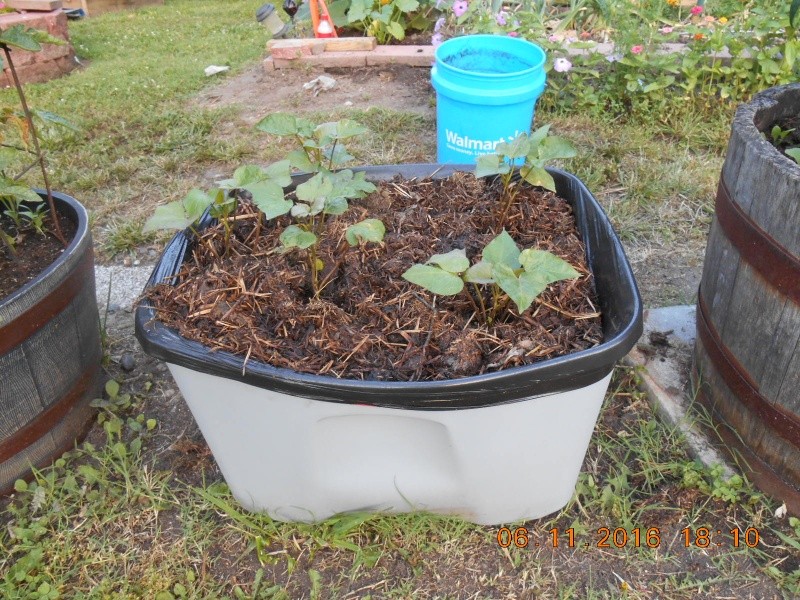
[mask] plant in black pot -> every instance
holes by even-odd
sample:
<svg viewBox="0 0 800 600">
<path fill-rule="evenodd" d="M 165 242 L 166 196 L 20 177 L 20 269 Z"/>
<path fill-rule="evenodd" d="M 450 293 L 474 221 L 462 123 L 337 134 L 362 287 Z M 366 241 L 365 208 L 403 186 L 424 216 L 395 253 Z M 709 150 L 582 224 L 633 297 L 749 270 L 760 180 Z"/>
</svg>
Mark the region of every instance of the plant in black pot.
<svg viewBox="0 0 800 600">
<path fill-rule="evenodd" d="M 12 74 L 22 109 L 0 107 L 0 144 L 2 148 L 0 171 L 0 493 L 10 492 L 17 478 L 30 478 L 32 466 L 42 467 L 73 446 L 75 439 L 85 431 L 91 416 L 90 400 L 98 394 L 101 351 L 98 313 L 95 295 L 92 244 L 86 211 L 74 198 L 51 191 L 43 154 L 37 134 L 37 121 L 67 125 L 66 121 L 50 113 L 29 108 L 13 62 L 13 49 L 39 51 L 42 43 L 64 43 L 44 32 L 15 26 L 0 32 L 0 44 L 5 64 Z M 24 181 L 24 177 L 39 167 L 46 190 L 31 189 Z M 8 158 L 13 151 L 18 158 Z"/>
<path fill-rule="evenodd" d="M 428 510 L 459 515 L 482 524 L 542 516 L 559 509 L 570 499 L 615 361 L 628 351 L 641 332 L 641 304 L 631 271 L 614 232 L 595 199 L 575 176 L 542 167 L 546 160 L 566 155 L 566 143 L 543 130 L 496 147 L 499 154 L 484 161 L 476 178 L 473 167 L 435 164 L 339 168 L 351 158 L 343 143 L 365 130 L 353 121 L 317 124 L 290 115 L 272 114 L 257 125 L 262 131 L 296 140 L 299 148 L 269 167 L 243 166 L 209 193 L 194 189 L 184 200 L 159 208 L 146 227 L 186 228 L 168 244 L 136 313 L 136 333 L 145 350 L 168 364 L 235 496 L 245 506 L 281 520 L 315 521 L 340 512 Z"/>
</svg>

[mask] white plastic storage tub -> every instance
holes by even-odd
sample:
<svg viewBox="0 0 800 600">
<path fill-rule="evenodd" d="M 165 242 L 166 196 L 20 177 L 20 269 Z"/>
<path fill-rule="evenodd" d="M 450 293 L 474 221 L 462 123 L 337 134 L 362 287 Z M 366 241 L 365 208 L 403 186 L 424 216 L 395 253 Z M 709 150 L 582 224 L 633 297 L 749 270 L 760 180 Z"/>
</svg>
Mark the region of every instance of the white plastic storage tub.
<svg viewBox="0 0 800 600">
<path fill-rule="evenodd" d="M 249 359 L 243 374 L 244 358 L 223 352 L 211 352 L 197 342 L 186 340 L 157 321 L 152 307 L 145 303 L 136 312 L 136 335 L 147 352 L 166 361 L 235 497 L 245 508 L 266 513 L 280 521 L 319 521 L 341 512 L 360 511 L 405 512 L 419 510 L 458 515 L 479 524 L 496 524 L 541 517 L 561 508 L 569 501 L 616 361 L 627 353 L 641 334 L 641 302 L 632 273 L 619 241 L 599 204 L 575 176 L 551 169 L 559 195 L 572 202 L 594 276 L 603 317 L 604 342 L 596 347 L 562 357 L 484 375 L 437 382 L 369 382 L 302 374 Z M 364 168 L 372 181 L 402 177 L 447 176 L 460 167 L 433 164 Z M 176 274 L 183 262 L 189 240 L 181 233 L 168 245 L 148 285 Z"/>
</svg>

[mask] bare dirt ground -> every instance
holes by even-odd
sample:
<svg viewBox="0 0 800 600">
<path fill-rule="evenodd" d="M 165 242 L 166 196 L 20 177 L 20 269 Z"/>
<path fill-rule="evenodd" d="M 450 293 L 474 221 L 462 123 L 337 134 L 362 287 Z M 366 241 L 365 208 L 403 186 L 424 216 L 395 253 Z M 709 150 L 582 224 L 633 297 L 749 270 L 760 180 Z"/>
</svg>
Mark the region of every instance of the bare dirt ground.
<svg viewBox="0 0 800 600">
<path fill-rule="evenodd" d="M 196 101 L 201 107 L 240 106 L 239 121 L 252 125 L 269 112 L 287 111 L 292 112 L 321 112 L 339 109 L 368 109 L 374 107 L 413 112 L 432 117 L 434 113 L 434 92 L 430 84 L 430 69 L 393 65 L 385 67 L 343 68 L 320 69 L 314 68 L 278 69 L 270 72 L 258 66 L 201 93 Z M 316 94 L 302 87 L 321 75 L 335 79 L 336 85 L 331 89 Z"/>
</svg>

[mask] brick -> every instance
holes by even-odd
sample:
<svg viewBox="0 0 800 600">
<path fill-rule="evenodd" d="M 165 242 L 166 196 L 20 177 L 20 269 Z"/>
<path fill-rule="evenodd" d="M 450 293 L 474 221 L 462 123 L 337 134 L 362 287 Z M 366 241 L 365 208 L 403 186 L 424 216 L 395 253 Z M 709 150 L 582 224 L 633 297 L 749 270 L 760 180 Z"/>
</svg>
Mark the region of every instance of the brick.
<svg viewBox="0 0 800 600">
<path fill-rule="evenodd" d="M 22 82 L 29 83 L 43 82 L 66 74 L 73 70 L 77 65 L 72 56 L 44 62 L 40 63 L 34 63 L 17 69 L 18 74 Z M 5 69 L 4 74 L 5 78 L 0 80 L 1 87 L 9 87 L 13 86 L 13 79 L 9 69 Z"/>
<path fill-rule="evenodd" d="M 367 55 L 367 66 L 376 66 L 394 64 L 398 64 L 421 67 L 430 67 L 434 61 L 434 50 L 432 46 L 413 46 L 409 45 L 405 46 L 397 45 L 399 46 L 379 46 Z"/>
<path fill-rule="evenodd" d="M 270 72 L 275 70 L 276 66 L 274 61 L 272 57 L 270 56 L 265 59 L 262 64 L 265 70 Z"/>
<path fill-rule="evenodd" d="M 75 66 L 73 49 L 69 42 L 68 28 L 66 15 L 60 10 L 46 12 L 10 13 L 0 15 L 0 29 L 5 29 L 14 25 L 20 24 L 27 28 L 33 28 L 43 30 L 66 41 L 65 45 L 61 46 L 45 44 L 40 52 L 35 53 L 12 48 L 12 59 L 23 82 L 43 81 L 69 71 Z M 51 62 L 56 63 L 51 68 L 47 66 L 32 68 L 36 65 L 46 65 Z"/>
</svg>

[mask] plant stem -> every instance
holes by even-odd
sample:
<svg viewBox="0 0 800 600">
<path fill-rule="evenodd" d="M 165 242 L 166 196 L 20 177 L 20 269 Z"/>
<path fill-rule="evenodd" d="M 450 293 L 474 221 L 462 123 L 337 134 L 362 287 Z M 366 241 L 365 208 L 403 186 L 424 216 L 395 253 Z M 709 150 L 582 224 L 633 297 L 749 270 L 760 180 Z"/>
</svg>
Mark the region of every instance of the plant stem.
<svg viewBox="0 0 800 600">
<path fill-rule="evenodd" d="M 68 245 L 61 229 L 48 177 L 43 153 L 42 153 L 32 116 L 26 100 L 22 86 L 12 60 L 9 47 L 5 44 L 0 44 L 5 54 L 6 60 L 10 69 L 19 98 L 29 126 L 36 154 L 38 156 L 47 194 L 47 198 L 51 213 L 55 237 L 66 247 Z"/>
<path fill-rule="evenodd" d="M 328 171 L 332 170 L 334 155 L 335 150 L 338 140 L 334 140 L 333 146 L 332 146 L 329 160 Z"/>
<path fill-rule="evenodd" d="M 480 305 L 481 316 L 482 316 L 484 322 L 488 325 L 490 324 L 488 321 L 488 315 L 486 309 L 485 303 L 483 299 L 481 291 L 477 284 L 478 283 L 473 283 L 473 286 Z"/>
</svg>

